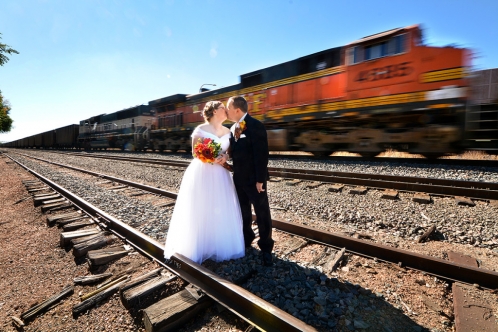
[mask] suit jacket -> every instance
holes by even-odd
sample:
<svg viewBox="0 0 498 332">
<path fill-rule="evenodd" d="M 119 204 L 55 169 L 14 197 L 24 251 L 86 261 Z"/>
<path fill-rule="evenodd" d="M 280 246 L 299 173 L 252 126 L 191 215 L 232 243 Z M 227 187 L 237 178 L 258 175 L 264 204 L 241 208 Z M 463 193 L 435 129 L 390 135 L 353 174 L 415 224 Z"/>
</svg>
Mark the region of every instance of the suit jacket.
<svg viewBox="0 0 498 332">
<path fill-rule="evenodd" d="M 268 159 L 269 153 L 268 146 L 267 133 L 263 124 L 259 121 L 247 114 L 244 120 L 246 123 L 246 128 L 242 133 L 240 137 L 236 142 L 232 132 L 230 140 L 230 146 L 231 156 L 233 163 L 233 180 L 236 185 L 255 185 L 256 182 L 264 183 L 269 179 L 268 166 Z"/>
</svg>

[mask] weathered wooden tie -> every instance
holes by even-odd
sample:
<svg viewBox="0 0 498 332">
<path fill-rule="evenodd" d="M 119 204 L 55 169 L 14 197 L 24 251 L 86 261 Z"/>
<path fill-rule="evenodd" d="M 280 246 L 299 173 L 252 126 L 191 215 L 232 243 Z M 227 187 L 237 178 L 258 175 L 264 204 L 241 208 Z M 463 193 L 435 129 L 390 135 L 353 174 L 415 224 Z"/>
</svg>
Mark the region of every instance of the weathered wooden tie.
<svg viewBox="0 0 498 332">
<path fill-rule="evenodd" d="M 95 225 L 94 221 L 88 218 L 88 219 L 72 222 L 62 226 L 63 232 L 72 231 L 85 227 Z"/>
<path fill-rule="evenodd" d="M 39 187 L 41 188 L 32 189 L 28 190 L 28 193 L 32 193 L 45 190 L 50 189 L 49 187 Z"/>
<path fill-rule="evenodd" d="M 88 220 L 92 220 L 86 215 L 80 215 L 79 217 L 67 218 L 60 219 L 56 221 L 57 226 L 60 227 L 77 221 Z"/>
<path fill-rule="evenodd" d="M 337 267 L 339 263 L 342 259 L 345 253 L 346 248 L 342 248 L 340 251 L 336 252 L 334 256 L 330 255 L 330 256 L 327 262 L 324 264 L 323 269 L 326 272 L 333 272 Z"/>
<path fill-rule="evenodd" d="M 123 305 L 127 308 L 137 307 L 143 299 L 152 293 L 166 288 L 166 284 L 176 279 L 178 277 L 173 275 L 169 274 L 155 277 L 140 284 L 134 287 L 128 289 L 124 291 L 120 294 Z"/>
<path fill-rule="evenodd" d="M 328 188 L 329 193 L 330 192 L 341 192 L 344 187 L 344 185 L 340 184 L 335 184 Z"/>
<path fill-rule="evenodd" d="M 147 332 L 170 331 L 180 327 L 193 318 L 199 311 L 212 305 L 212 300 L 193 286 L 189 285 L 183 290 L 150 306 L 143 311 L 143 320 Z"/>
<path fill-rule="evenodd" d="M 57 221 L 61 219 L 67 218 L 71 218 L 78 217 L 82 216 L 81 211 L 77 211 L 79 212 L 74 212 L 62 214 L 54 215 L 47 216 L 47 225 L 51 226 Z"/>
<path fill-rule="evenodd" d="M 91 268 L 95 266 L 102 265 L 118 259 L 128 255 L 129 251 L 123 246 L 119 246 L 115 247 L 108 248 L 88 251 L 87 256 L 90 267 Z"/>
<path fill-rule="evenodd" d="M 95 236 L 86 240 L 73 245 L 73 253 L 74 257 L 82 257 L 86 255 L 89 251 L 98 249 L 106 245 L 111 244 L 117 239 L 114 236 L 110 237 L 106 237 L 103 232 Z"/>
<path fill-rule="evenodd" d="M 475 206 L 475 203 L 470 199 L 466 197 L 459 196 L 455 196 L 455 201 L 456 201 L 458 205 Z"/>
<path fill-rule="evenodd" d="M 475 289 L 469 291 L 470 286 L 460 283 L 454 282 L 452 286 L 453 299 L 454 307 L 455 325 L 456 332 L 477 331 L 498 331 L 498 325 L 494 316 L 492 304 L 483 302 L 484 297 L 477 297 L 471 296 L 471 294 L 481 290 Z M 472 257 L 451 251 L 447 253 L 450 261 L 470 266 L 477 268 L 478 266 L 476 259 Z"/>
<path fill-rule="evenodd" d="M 318 187 L 322 185 L 324 183 L 322 182 L 311 182 L 313 183 L 306 184 L 306 188 L 311 189 L 317 188 Z"/>
<path fill-rule="evenodd" d="M 290 186 L 294 186 L 302 182 L 302 180 L 298 179 L 293 179 L 293 180 L 285 182 L 285 185 Z"/>
<path fill-rule="evenodd" d="M 297 250 L 302 248 L 308 244 L 308 243 L 309 242 L 302 238 L 298 237 L 293 237 L 283 243 L 282 246 L 287 249 L 285 249 L 282 255 L 285 257 Z"/>
<path fill-rule="evenodd" d="M 415 202 L 422 204 L 427 204 L 431 203 L 431 199 L 430 195 L 428 195 L 424 193 L 417 193 L 413 196 L 412 200 Z"/>
<path fill-rule="evenodd" d="M 368 189 L 369 188 L 363 187 L 355 187 L 357 188 L 353 188 L 348 192 L 351 194 L 362 195 L 366 194 L 366 193 Z"/>
<path fill-rule="evenodd" d="M 73 315 L 77 315 L 89 309 L 98 303 L 107 298 L 113 295 L 119 288 L 123 284 L 128 280 L 126 279 L 112 286 L 85 300 L 73 307 Z"/>
<path fill-rule="evenodd" d="M 61 247 L 65 247 L 70 244 L 70 240 L 77 238 L 91 235 L 96 234 L 100 232 L 100 228 L 92 228 L 94 229 L 80 230 L 69 232 L 62 232 L 60 235 L 60 243 Z"/>
<path fill-rule="evenodd" d="M 42 212 L 46 212 L 51 210 L 55 208 L 65 207 L 69 207 L 73 205 L 70 202 L 66 201 L 61 201 L 59 202 L 43 205 L 41 207 Z"/>
<path fill-rule="evenodd" d="M 149 280 L 154 278 L 159 275 L 165 270 L 161 267 L 151 271 L 136 278 L 131 280 L 125 284 L 120 288 L 120 296 L 126 290 L 136 286 L 141 283 Z"/>
<path fill-rule="evenodd" d="M 53 199 L 56 199 L 62 197 L 58 194 L 52 194 L 54 195 L 38 197 L 33 198 L 34 206 L 38 206 L 45 202 L 49 201 Z"/>
<path fill-rule="evenodd" d="M 103 273 L 101 274 L 93 275 L 77 277 L 73 280 L 74 284 L 86 285 L 99 282 L 113 275 L 111 274 L 113 273 Z"/>
<path fill-rule="evenodd" d="M 381 198 L 385 199 L 396 200 L 398 199 L 398 191 L 389 189 L 388 189 L 386 190 L 385 190 L 381 197 Z"/>
<path fill-rule="evenodd" d="M 22 314 L 21 313 L 21 318 L 24 320 L 29 320 L 38 314 L 42 312 L 55 303 L 59 301 L 66 296 L 69 295 L 73 294 L 74 290 L 73 286 L 69 285 L 64 288 L 59 294 L 53 296 L 39 304 L 32 307 Z"/>
</svg>

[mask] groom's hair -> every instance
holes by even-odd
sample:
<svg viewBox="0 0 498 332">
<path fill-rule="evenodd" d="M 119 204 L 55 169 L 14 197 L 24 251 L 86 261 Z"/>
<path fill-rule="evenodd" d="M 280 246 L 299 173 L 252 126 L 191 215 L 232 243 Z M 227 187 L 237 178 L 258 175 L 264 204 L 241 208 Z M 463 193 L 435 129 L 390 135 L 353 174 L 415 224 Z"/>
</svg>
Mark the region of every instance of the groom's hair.
<svg viewBox="0 0 498 332">
<path fill-rule="evenodd" d="M 233 102 L 234 109 L 239 108 L 242 112 L 247 113 L 248 111 L 248 104 L 245 98 L 241 96 L 235 96 L 230 98 Z"/>
</svg>

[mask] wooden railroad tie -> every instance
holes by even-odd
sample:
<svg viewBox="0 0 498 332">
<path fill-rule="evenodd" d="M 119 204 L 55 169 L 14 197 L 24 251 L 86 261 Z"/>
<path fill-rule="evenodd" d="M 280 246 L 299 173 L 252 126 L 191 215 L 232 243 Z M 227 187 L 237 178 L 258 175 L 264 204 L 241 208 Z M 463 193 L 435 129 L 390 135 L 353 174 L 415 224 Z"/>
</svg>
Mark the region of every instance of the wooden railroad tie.
<svg viewBox="0 0 498 332">
<path fill-rule="evenodd" d="M 98 249 L 110 244 L 114 243 L 117 239 L 114 235 L 109 237 L 105 236 L 105 232 L 100 232 L 100 233 L 72 240 L 71 242 L 73 245 L 73 256 L 77 258 L 85 256 L 89 251 Z"/>
<path fill-rule="evenodd" d="M 412 200 L 415 202 L 422 204 L 427 204 L 431 203 L 431 199 L 430 195 L 423 193 L 417 193 L 413 196 Z"/>
<path fill-rule="evenodd" d="M 455 281 L 452 286 L 453 299 L 456 331 L 498 331 L 498 325 L 494 318 L 492 304 L 487 304 L 483 298 L 474 298 L 469 291 L 470 286 Z M 448 254 L 448 259 L 453 262 L 477 268 L 478 266 L 476 259 L 472 257 L 458 253 L 449 251 Z M 477 290 L 473 288 L 472 293 L 475 293 Z"/>
<path fill-rule="evenodd" d="M 52 225 L 57 221 L 61 219 L 68 218 L 73 218 L 77 217 L 82 216 L 81 210 L 77 212 L 65 213 L 66 214 L 51 215 L 47 216 L 47 225 L 51 226 Z"/>
<path fill-rule="evenodd" d="M 113 247 L 102 249 L 95 250 L 91 250 L 87 252 L 87 257 L 90 269 L 96 266 L 103 265 L 123 257 L 128 255 L 129 251 L 125 246 L 116 246 L 118 247 Z"/>
<path fill-rule="evenodd" d="M 475 206 L 475 203 L 470 199 L 466 197 L 459 196 L 455 196 L 455 199 L 458 205 L 474 206 Z"/>
<path fill-rule="evenodd" d="M 64 232 L 71 231 L 72 231 L 89 226 L 95 225 L 94 221 L 88 218 L 82 220 L 76 221 L 63 225 L 62 228 Z"/>
<path fill-rule="evenodd" d="M 73 307 L 72 312 L 73 310 L 73 315 L 78 315 L 83 312 L 84 312 L 98 303 L 106 299 L 111 296 L 118 291 L 121 286 L 129 280 L 129 275 L 124 278 L 115 284 L 109 285 L 111 287 L 104 289 L 98 290 L 98 292 L 84 300 L 80 303 Z M 85 294 L 88 295 L 90 294 Z"/>
<path fill-rule="evenodd" d="M 58 198 L 62 197 L 58 194 L 54 194 L 52 195 L 37 197 L 35 197 L 33 198 L 34 206 L 38 206 L 42 204 L 43 202 Z"/>
<path fill-rule="evenodd" d="M 106 189 L 111 190 L 116 191 L 116 190 L 128 188 L 127 187 L 126 185 L 119 185 L 117 186 L 116 186 L 108 188 Z"/>
<path fill-rule="evenodd" d="M 70 285 L 64 288 L 60 293 L 49 298 L 41 303 L 34 306 L 29 309 L 25 312 L 21 314 L 21 318 L 26 321 L 31 319 L 51 306 L 55 303 L 59 301 L 63 298 L 74 293 L 74 286 Z"/>
<path fill-rule="evenodd" d="M 339 262 L 343 259 L 346 249 L 347 248 L 342 248 L 341 250 L 335 253 L 335 255 L 330 255 L 328 260 L 327 261 L 323 266 L 323 271 L 327 273 L 329 273 L 335 271 L 335 270 L 339 264 Z"/>
<path fill-rule="evenodd" d="M 147 332 L 166 331 L 173 330 L 183 325 L 189 321 L 201 310 L 211 306 L 213 301 L 207 296 L 194 286 L 188 285 L 185 289 L 146 308 L 143 312 L 143 320 Z"/>
<path fill-rule="evenodd" d="M 51 189 L 48 187 L 42 187 L 40 188 L 28 190 L 28 193 L 32 193 L 44 190 Z"/>
<path fill-rule="evenodd" d="M 70 218 L 66 218 L 57 220 L 56 223 L 58 227 L 63 227 L 63 226 L 74 222 L 83 220 L 90 219 L 87 215 L 79 215 L 81 216 Z"/>
<path fill-rule="evenodd" d="M 363 187 L 355 187 L 357 188 L 353 188 L 348 192 L 351 194 L 361 195 L 365 195 L 368 189 L 369 188 Z"/>
<path fill-rule="evenodd" d="M 333 184 L 332 186 L 328 188 L 328 191 L 331 192 L 341 192 L 344 187 L 344 185 L 340 184 Z"/>
<path fill-rule="evenodd" d="M 310 189 L 314 189 L 322 185 L 324 183 L 320 182 L 313 182 L 308 184 L 307 183 L 306 188 Z"/>
<path fill-rule="evenodd" d="M 132 287 L 120 292 L 121 299 L 123 304 L 127 309 L 134 308 L 139 308 L 142 301 L 149 295 L 157 291 L 162 290 L 166 288 L 168 283 L 176 279 L 178 277 L 171 274 L 163 275 L 153 276 L 142 282 L 134 287 Z"/>
<path fill-rule="evenodd" d="M 283 253 L 282 252 L 283 257 L 285 257 L 294 252 L 302 248 L 308 244 L 308 241 L 304 240 L 303 238 L 297 237 L 291 237 L 291 238 L 284 242 L 282 245 L 285 249 Z"/>
<path fill-rule="evenodd" d="M 73 239 L 91 235 L 96 234 L 100 232 L 100 230 L 97 226 L 96 228 L 81 230 L 74 231 L 70 232 L 62 232 L 60 235 L 60 246 L 64 248 L 65 247 L 69 245 L 71 240 Z"/>
<path fill-rule="evenodd" d="M 398 191 L 390 189 L 386 189 L 388 190 L 385 190 L 381 197 L 381 198 L 385 199 L 396 200 L 398 199 Z"/>
<path fill-rule="evenodd" d="M 302 182 L 302 180 L 298 179 L 293 179 L 293 180 L 285 182 L 285 185 L 290 186 L 294 186 Z"/>
<path fill-rule="evenodd" d="M 101 281 L 113 275 L 111 274 L 113 273 L 103 273 L 101 274 L 93 275 L 77 277 L 73 280 L 74 284 L 86 285 L 96 283 Z"/>
<path fill-rule="evenodd" d="M 59 202 L 43 205 L 41 207 L 42 212 L 52 211 L 53 209 L 58 208 L 67 208 L 72 206 L 72 203 L 71 203 L 67 201 L 62 201 L 60 202 Z"/>
</svg>

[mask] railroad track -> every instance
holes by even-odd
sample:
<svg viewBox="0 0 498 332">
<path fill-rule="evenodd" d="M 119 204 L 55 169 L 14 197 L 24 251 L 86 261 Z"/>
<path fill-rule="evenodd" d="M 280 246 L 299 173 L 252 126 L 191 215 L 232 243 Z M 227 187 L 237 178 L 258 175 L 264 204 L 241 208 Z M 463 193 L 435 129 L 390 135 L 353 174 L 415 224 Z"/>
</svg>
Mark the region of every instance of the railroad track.
<svg viewBox="0 0 498 332">
<path fill-rule="evenodd" d="M 461 202 L 471 204 L 471 202 L 465 200 L 465 198 L 482 200 L 498 200 L 498 183 L 455 180 L 401 176 L 361 173 L 339 172 L 289 168 L 281 168 L 269 167 L 270 176 L 327 183 L 333 183 L 358 186 L 359 187 L 396 190 L 417 193 L 422 193 L 445 196 L 456 196 Z M 133 162 L 186 168 L 190 162 L 178 161 L 168 161 L 159 159 L 128 157 L 101 155 L 78 153 L 70 153 L 70 155 L 76 156 Z M 398 193 L 387 193 L 395 199 Z"/>
<path fill-rule="evenodd" d="M 372 258 L 376 261 L 378 260 L 387 262 L 393 266 L 401 266 L 426 272 L 447 280 L 463 282 L 469 284 L 477 284 L 486 288 L 495 288 L 498 283 L 498 275 L 496 272 L 483 270 L 476 267 L 471 267 L 461 263 L 453 263 L 445 260 L 437 259 L 377 244 L 332 233 L 320 231 L 313 228 L 281 221 L 277 220 L 273 220 L 273 225 L 275 229 L 282 231 L 288 234 L 293 238 L 303 239 L 307 243 L 317 243 L 326 247 L 337 249 L 344 248 L 350 253 Z M 175 198 L 176 194 L 163 190 L 124 180 L 109 176 L 55 163 L 51 163 L 58 166 L 65 167 L 75 170 L 84 172 L 108 180 L 144 190 L 171 198 Z"/>
<path fill-rule="evenodd" d="M 78 210 L 82 211 L 89 216 L 104 230 L 112 233 L 146 257 L 156 262 L 189 283 L 197 287 L 211 298 L 224 306 L 252 325 L 261 330 L 272 331 L 314 331 L 315 329 L 289 314 L 240 287 L 218 276 L 202 266 L 179 254 L 174 254 L 168 262 L 164 261 L 163 245 L 146 235 L 96 207 L 71 192 L 7 155 L 10 158 L 64 198 L 64 201 L 53 202 L 53 196 L 49 196 L 48 201 L 55 209 L 59 204 L 68 207 L 66 200 Z M 148 331 L 155 331 L 150 326 Z"/>
<path fill-rule="evenodd" d="M 479 167 L 483 167 L 487 168 L 498 167 L 498 159 L 445 159 L 440 158 L 436 159 L 419 158 L 401 157 L 376 157 L 368 158 L 356 156 L 338 156 L 316 157 L 312 155 L 308 155 L 287 153 L 278 153 L 272 152 L 269 157 L 271 159 L 309 160 L 318 161 L 346 162 L 363 162 L 384 163 L 404 165 L 408 164 L 423 165 L 435 165 L 456 166 Z M 118 154 L 127 153 L 131 156 L 136 155 L 145 156 L 147 153 L 107 150 L 106 153 L 110 154 L 114 153 Z M 189 156 L 189 153 L 185 152 L 186 153 L 168 153 L 163 155 L 182 156 Z M 99 154 L 96 152 L 84 152 L 83 154 L 89 155 L 94 154 Z M 62 149 L 63 153 L 72 153 Z"/>
<path fill-rule="evenodd" d="M 302 237 L 317 242 L 337 248 L 341 248 L 345 247 L 349 252 L 367 257 L 374 258 L 397 264 L 401 263 L 403 265 L 418 270 L 426 272 L 445 279 L 473 284 L 478 284 L 483 287 L 494 289 L 498 287 L 498 273 L 481 269 L 468 268 L 460 264 L 456 264 L 440 259 L 408 252 L 408 251 L 377 244 L 367 241 L 328 232 L 317 230 L 311 227 L 273 219 L 272 224 L 275 229 L 283 231 L 292 235 Z M 92 175 L 102 179 L 105 179 L 131 187 L 147 191 L 154 194 L 176 199 L 177 194 L 166 190 L 103 174 L 75 167 L 49 161 L 41 158 L 26 156 L 33 159 L 61 167 Z"/>
</svg>

